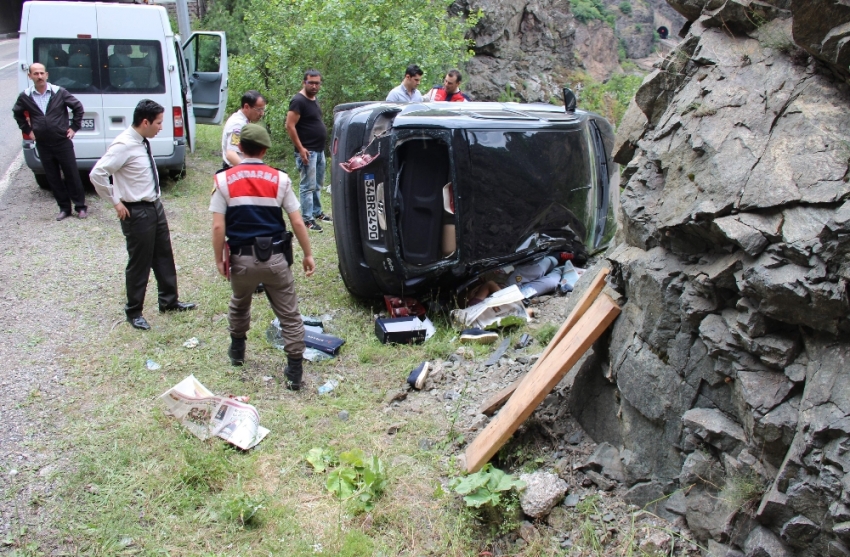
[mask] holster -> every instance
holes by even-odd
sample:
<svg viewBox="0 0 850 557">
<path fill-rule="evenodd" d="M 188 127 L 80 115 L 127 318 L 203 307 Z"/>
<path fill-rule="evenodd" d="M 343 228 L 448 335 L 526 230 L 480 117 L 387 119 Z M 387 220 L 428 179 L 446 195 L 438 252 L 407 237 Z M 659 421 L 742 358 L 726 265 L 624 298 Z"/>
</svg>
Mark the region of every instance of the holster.
<svg viewBox="0 0 850 557">
<path fill-rule="evenodd" d="M 268 261 L 272 255 L 273 241 L 273 237 L 255 237 L 253 246 L 254 252 L 254 256 L 258 261 L 263 262 Z"/>
<path fill-rule="evenodd" d="M 293 261 L 293 256 L 292 239 L 293 235 L 292 232 L 287 231 L 283 237 L 283 254 L 287 262 L 289 267 L 292 267 Z"/>
</svg>

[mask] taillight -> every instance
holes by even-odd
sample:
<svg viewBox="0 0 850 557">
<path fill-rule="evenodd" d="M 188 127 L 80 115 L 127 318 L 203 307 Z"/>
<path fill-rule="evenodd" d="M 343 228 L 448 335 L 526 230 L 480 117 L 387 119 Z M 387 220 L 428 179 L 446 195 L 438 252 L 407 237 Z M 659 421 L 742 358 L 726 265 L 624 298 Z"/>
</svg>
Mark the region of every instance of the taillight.
<svg viewBox="0 0 850 557">
<path fill-rule="evenodd" d="M 174 137 L 184 137 L 184 124 L 182 111 L 182 107 L 174 106 L 173 109 Z"/>
</svg>

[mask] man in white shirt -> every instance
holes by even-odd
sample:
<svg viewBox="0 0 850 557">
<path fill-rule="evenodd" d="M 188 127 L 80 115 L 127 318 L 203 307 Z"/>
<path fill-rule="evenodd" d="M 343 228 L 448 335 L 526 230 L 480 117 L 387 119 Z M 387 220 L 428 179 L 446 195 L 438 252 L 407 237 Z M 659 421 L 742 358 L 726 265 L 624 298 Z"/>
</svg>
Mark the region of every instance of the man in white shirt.
<svg viewBox="0 0 850 557">
<path fill-rule="evenodd" d="M 162 128 L 164 108 L 153 100 L 144 99 L 135 107 L 132 126 L 117 136 L 89 174 L 99 196 L 112 203 L 121 222 L 121 227 L 126 240 L 128 259 L 125 275 L 127 296 L 126 317 L 134 328 L 148 331 L 151 327 L 142 315 L 145 293 L 151 269 L 157 281 L 159 308 L 160 312 L 189 310 L 195 308 L 197 304 L 178 301 L 177 279 L 168 224 L 160 199 L 159 177 L 149 142 Z"/>
<path fill-rule="evenodd" d="M 239 147 L 241 129 L 245 124 L 258 122 L 264 115 L 266 107 L 266 100 L 258 91 L 248 90 L 241 97 L 241 108 L 231 115 L 226 122 L 222 134 L 222 152 L 223 168 L 226 169 L 241 163 L 244 157 Z"/>
<path fill-rule="evenodd" d="M 405 71 L 405 75 L 401 84 L 390 91 L 386 98 L 386 102 L 421 102 L 423 99 L 418 89 L 423 73 L 420 67 L 415 64 L 410 64 Z"/>
</svg>

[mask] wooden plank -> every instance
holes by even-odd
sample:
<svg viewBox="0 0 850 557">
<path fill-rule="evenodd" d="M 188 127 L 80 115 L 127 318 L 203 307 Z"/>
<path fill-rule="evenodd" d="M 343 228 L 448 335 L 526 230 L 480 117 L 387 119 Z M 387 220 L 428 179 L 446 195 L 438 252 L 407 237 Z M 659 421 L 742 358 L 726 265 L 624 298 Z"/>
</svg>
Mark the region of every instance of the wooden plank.
<svg viewBox="0 0 850 557">
<path fill-rule="evenodd" d="M 522 381 L 527 375 L 527 374 L 516 380 L 506 387 L 495 393 L 483 402 L 479 408 L 478 412 L 485 415 L 490 416 L 504 404 L 510 397 Z"/>
<path fill-rule="evenodd" d="M 504 444 L 516 430 L 533 412 L 563 377 L 610 325 L 620 313 L 620 308 L 609 296 L 602 294 L 568 332 L 542 365 L 538 366 L 526 376 L 497 417 L 493 419 L 468 447 L 465 453 L 467 470 L 471 473 L 479 470 Z"/>
<path fill-rule="evenodd" d="M 529 374 L 539 367 L 556 345 L 563 339 L 566 334 L 588 309 L 604 287 L 606 277 L 609 273 L 609 269 L 603 268 L 595 277 L 570 314 L 553 337 L 540 357 L 532 368 Z M 479 413 L 490 416 L 508 400 L 524 378 L 526 374 L 485 400 L 479 408 Z"/>
</svg>

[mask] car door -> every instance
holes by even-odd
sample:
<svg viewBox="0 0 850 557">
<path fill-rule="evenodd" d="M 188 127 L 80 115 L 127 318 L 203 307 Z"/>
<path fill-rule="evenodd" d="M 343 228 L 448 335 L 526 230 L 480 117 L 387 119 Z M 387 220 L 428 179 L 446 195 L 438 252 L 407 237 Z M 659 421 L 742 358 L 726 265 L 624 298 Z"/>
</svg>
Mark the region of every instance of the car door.
<svg viewBox="0 0 850 557">
<path fill-rule="evenodd" d="M 195 32 L 183 43 L 183 55 L 189 75 L 189 84 L 192 94 L 193 113 L 197 123 L 210 124 L 220 124 L 225 114 L 228 90 L 228 70 L 225 32 Z"/>
</svg>

